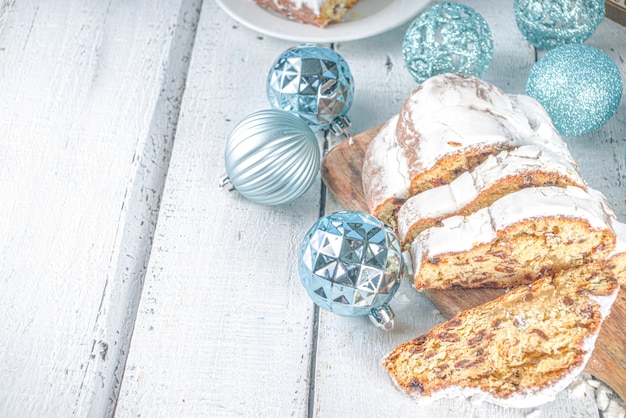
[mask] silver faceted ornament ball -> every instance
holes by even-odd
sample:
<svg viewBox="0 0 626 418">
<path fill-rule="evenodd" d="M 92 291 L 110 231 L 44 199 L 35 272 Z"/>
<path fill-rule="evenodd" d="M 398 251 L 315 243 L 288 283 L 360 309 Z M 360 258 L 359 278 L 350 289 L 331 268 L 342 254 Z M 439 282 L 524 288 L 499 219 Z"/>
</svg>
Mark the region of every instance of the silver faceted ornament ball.
<svg viewBox="0 0 626 418">
<path fill-rule="evenodd" d="M 316 179 L 320 164 L 320 151 L 317 138 L 309 126 L 298 117 L 285 111 L 273 109 L 268 109 L 251 114 L 238 123 L 230 135 L 225 148 L 224 156 L 227 175 L 220 184 L 224 187 L 228 182 L 232 184 L 233 189 L 246 198 L 254 202 L 267 205 L 280 205 L 294 201 L 306 192 Z"/>
<path fill-rule="evenodd" d="M 302 242 L 299 254 L 299 272 L 302 283 L 312 300 L 320 307 L 342 316 L 353 316 L 370 315 L 376 324 L 388 329 L 392 326 L 393 313 L 387 306 L 399 287 L 404 271 L 404 265 L 400 244 L 392 229 L 376 218 L 369 214 L 357 211 L 339 211 L 321 218 L 311 228 Z M 391 324 L 385 324 L 386 320 L 379 317 L 384 315 Z"/>
<path fill-rule="evenodd" d="M 335 123 L 345 124 L 344 120 L 352 104 L 354 93 L 354 82 L 348 64 L 341 55 L 331 49 L 310 44 L 302 44 L 285 50 L 275 61 L 268 74 L 266 88 L 268 99 L 272 107 L 290 112 L 300 117 L 312 125 L 325 129 L 331 127 Z"/>
</svg>

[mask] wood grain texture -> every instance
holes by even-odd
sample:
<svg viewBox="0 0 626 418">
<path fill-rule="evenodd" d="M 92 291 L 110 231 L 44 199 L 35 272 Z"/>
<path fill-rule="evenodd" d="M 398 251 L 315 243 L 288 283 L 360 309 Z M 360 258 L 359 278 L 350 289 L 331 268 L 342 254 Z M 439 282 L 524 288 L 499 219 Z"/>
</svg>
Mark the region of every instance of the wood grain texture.
<svg viewBox="0 0 626 418">
<path fill-rule="evenodd" d="M 180 100 L 184 78 L 182 52 L 191 48 L 179 40 L 181 16 L 194 11 L 186 1 L 86 2 L 71 4 L 64 1 L 36 2 L 0 2 L 0 142 L 0 284 L 0 312 L 4 325 L 0 329 L 0 414 L 4 416 L 111 416 L 126 356 L 154 228 L 177 114 L 175 103 Z"/>
<path fill-rule="evenodd" d="M 121 391 L 115 416 L 178 416 L 243 417 L 306 416 L 308 408 L 309 374 L 314 335 L 315 308 L 302 288 L 297 272 L 297 249 L 306 232 L 318 217 L 320 209 L 320 181 L 295 203 L 277 207 L 262 206 L 246 200 L 236 193 L 218 189 L 219 178 L 225 172 L 223 152 L 230 131 L 248 114 L 269 107 L 265 94 L 265 77 L 274 60 L 290 43 L 266 39 L 232 21 L 212 2 L 204 2 L 187 79 L 187 85 L 149 266 Z"/>
</svg>

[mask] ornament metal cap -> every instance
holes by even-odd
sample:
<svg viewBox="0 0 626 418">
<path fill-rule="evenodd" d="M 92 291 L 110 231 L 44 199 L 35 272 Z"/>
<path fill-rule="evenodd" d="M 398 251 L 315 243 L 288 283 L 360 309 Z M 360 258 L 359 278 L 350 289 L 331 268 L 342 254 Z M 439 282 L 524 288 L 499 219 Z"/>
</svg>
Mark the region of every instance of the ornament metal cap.
<svg viewBox="0 0 626 418">
<path fill-rule="evenodd" d="M 349 132 L 349 127 L 351 126 L 351 122 L 347 116 L 339 116 L 333 120 L 330 125 L 330 130 L 333 135 L 338 136 L 344 136 L 349 139 L 352 136 Z"/>
<path fill-rule="evenodd" d="M 395 315 L 391 307 L 387 304 L 382 305 L 382 306 L 372 309 L 370 313 L 369 317 L 373 324 L 382 329 L 386 331 L 390 331 L 394 326 L 394 319 Z"/>
<path fill-rule="evenodd" d="M 220 177 L 218 185 L 220 189 L 225 189 L 226 187 L 228 191 L 235 191 L 235 189 L 231 182 L 229 176 L 226 174 L 224 174 Z"/>
</svg>

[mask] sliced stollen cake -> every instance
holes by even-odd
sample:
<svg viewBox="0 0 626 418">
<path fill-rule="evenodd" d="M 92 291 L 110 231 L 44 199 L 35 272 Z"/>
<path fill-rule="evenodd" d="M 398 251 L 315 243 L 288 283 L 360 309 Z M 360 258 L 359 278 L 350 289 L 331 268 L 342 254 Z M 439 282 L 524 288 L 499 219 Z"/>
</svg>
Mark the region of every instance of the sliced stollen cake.
<svg viewBox="0 0 626 418">
<path fill-rule="evenodd" d="M 397 385 L 412 396 L 430 400 L 442 397 L 477 397 L 505 406 L 525 408 L 543 404 L 564 388 L 586 367 L 601 326 L 617 296 L 620 281 L 626 278 L 626 225 L 619 222 L 604 195 L 586 186 L 571 155 L 542 106 L 531 97 L 509 94 L 473 76 L 445 74 L 429 78 L 411 94 L 398 114 L 387 121 L 368 146 L 360 176 L 369 212 L 396 228 L 405 249 L 410 251 L 416 290 L 489 287 L 513 289 L 496 300 L 464 312 L 427 333 L 395 348 L 382 362 Z"/>
<path fill-rule="evenodd" d="M 551 186 L 565 187 L 574 186 L 586 189 L 586 184 L 578 172 L 578 168 L 569 154 L 557 154 L 534 145 L 525 145 L 510 151 L 504 151 L 495 156 L 490 156 L 474 170 L 463 173 L 449 184 L 427 190 L 409 198 L 397 212 L 397 230 L 401 243 L 406 249 L 418 234 L 424 230 L 437 225 L 445 218 L 457 215 L 465 216 L 490 205 L 495 201 L 505 195 L 528 187 Z"/>
<path fill-rule="evenodd" d="M 605 261 L 614 250 L 616 238 L 611 226 L 612 213 L 608 214 L 605 209 L 608 204 L 600 193 L 590 194 L 577 187 L 536 187 L 524 189 L 504 196 L 491 205 L 467 216 L 454 216 L 443 220 L 441 226 L 429 228 L 418 235 L 412 243 L 410 252 L 414 271 L 414 285 L 416 289 L 477 288 L 482 287 L 507 288 L 532 282 L 547 272 L 570 269 L 593 260 Z"/>
<path fill-rule="evenodd" d="M 384 128 L 373 138 L 364 158 L 361 178 L 369 212 L 395 227 L 395 213 L 407 198 L 420 192 L 449 183 L 463 173 L 476 167 L 490 156 L 528 144 L 533 144 L 556 154 L 569 155 L 567 146 L 558 134 L 543 107 L 535 99 L 522 95 L 509 95 L 493 85 L 473 76 L 452 74 L 444 74 L 431 77 L 413 91 L 398 114 L 389 120 Z"/>
<path fill-rule="evenodd" d="M 427 333 L 397 347 L 384 358 L 382 363 L 398 387 L 419 399 L 430 401 L 443 397 L 474 397 L 507 407 L 528 408 L 550 401 L 554 395 L 569 385 L 584 368 L 592 353 L 602 322 L 607 316 L 616 297 L 619 286 L 609 270 L 600 263 L 591 262 L 575 269 L 564 271 L 555 276 L 547 275 L 531 284 L 519 287 L 495 300 L 463 312 L 448 321 L 433 328 Z"/>
</svg>

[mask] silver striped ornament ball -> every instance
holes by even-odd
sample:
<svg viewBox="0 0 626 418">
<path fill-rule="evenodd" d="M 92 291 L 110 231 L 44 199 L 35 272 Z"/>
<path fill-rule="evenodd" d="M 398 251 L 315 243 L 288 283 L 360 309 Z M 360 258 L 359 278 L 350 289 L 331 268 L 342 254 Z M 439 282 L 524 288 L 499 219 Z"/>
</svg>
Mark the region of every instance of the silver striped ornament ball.
<svg viewBox="0 0 626 418">
<path fill-rule="evenodd" d="M 240 121 L 231 133 L 227 142 L 224 155 L 227 178 L 222 181 L 222 186 L 226 182 L 230 182 L 235 190 L 244 197 L 254 202 L 267 205 L 282 205 L 293 201 L 305 193 L 316 179 L 320 164 L 320 152 L 317 138 L 307 123 L 297 116 L 283 110 L 269 109 L 252 113 Z"/>
</svg>

